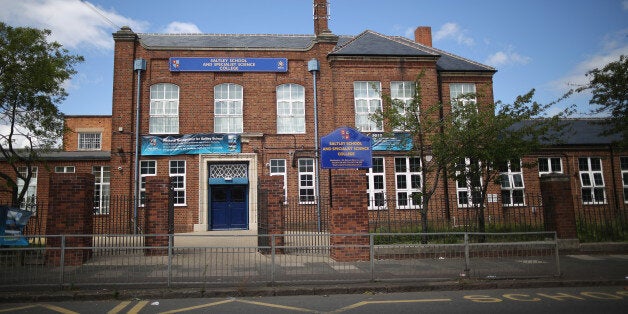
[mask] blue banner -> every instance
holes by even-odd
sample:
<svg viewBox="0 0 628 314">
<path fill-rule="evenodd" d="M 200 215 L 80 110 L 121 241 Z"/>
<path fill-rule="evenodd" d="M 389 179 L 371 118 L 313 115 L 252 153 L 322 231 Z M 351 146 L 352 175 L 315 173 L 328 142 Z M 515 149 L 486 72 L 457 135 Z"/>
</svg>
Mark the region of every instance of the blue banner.
<svg viewBox="0 0 628 314">
<path fill-rule="evenodd" d="M 287 72 L 288 68 L 288 62 L 287 58 L 250 58 L 228 57 L 171 57 L 169 64 L 170 71 L 175 72 Z"/>
<path fill-rule="evenodd" d="M 141 145 L 141 155 L 148 156 L 154 155 L 159 156 L 169 156 L 186 154 L 225 153 L 241 153 L 241 142 L 240 135 L 236 134 L 187 134 L 185 135 L 159 136 L 142 136 Z"/>
<path fill-rule="evenodd" d="M 321 138 L 321 168 L 326 169 L 345 169 L 368 168 L 372 167 L 372 139 L 356 130 L 348 127 L 343 127 L 335 130 L 331 133 Z"/>
<path fill-rule="evenodd" d="M 410 151 L 413 147 L 413 143 L 411 135 L 408 133 L 395 133 L 391 135 L 380 133 L 372 133 L 371 136 L 373 140 L 373 144 L 372 149 L 375 151 Z"/>
</svg>

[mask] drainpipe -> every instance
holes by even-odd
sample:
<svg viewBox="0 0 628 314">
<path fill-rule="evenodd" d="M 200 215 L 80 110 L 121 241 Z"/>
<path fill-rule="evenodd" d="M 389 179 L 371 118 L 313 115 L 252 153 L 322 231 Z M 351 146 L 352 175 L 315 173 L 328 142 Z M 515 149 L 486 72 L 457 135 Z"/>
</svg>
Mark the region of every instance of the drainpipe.
<svg viewBox="0 0 628 314">
<path fill-rule="evenodd" d="M 139 161 L 140 147 L 139 149 L 140 141 L 139 139 L 140 129 L 139 125 L 140 121 L 140 117 L 141 75 L 141 71 L 146 71 L 146 60 L 142 59 L 136 59 L 134 62 L 134 70 L 137 71 L 137 84 L 136 107 L 135 136 L 134 170 L 134 210 L 133 214 L 134 228 L 134 234 L 138 234 L 138 218 L 139 196 L 139 185 L 140 187 L 139 178 Z"/>
<path fill-rule="evenodd" d="M 319 160 L 319 151 L 318 128 L 318 123 L 317 100 L 317 87 L 316 74 L 320 69 L 319 63 L 317 59 L 311 59 L 308 63 L 308 71 L 312 73 L 313 77 L 313 94 L 314 116 L 314 126 L 315 148 L 315 178 L 316 182 L 315 191 L 315 198 L 317 206 L 317 228 L 318 232 L 322 232 L 321 221 L 320 179 Z"/>
</svg>

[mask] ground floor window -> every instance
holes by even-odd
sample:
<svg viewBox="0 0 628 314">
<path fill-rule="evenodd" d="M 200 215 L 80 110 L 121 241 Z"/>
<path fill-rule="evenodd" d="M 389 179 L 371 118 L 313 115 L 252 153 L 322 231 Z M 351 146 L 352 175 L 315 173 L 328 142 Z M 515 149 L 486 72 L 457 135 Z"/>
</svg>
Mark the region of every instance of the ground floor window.
<svg viewBox="0 0 628 314">
<path fill-rule="evenodd" d="M 386 192 L 385 185 L 385 165 L 383 157 L 373 157 L 372 162 L 372 167 L 367 170 L 367 193 L 368 209 L 371 210 L 385 209 L 386 205 L 385 192 Z"/>
<path fill-rule="evenodd" d="M 628 203 L 628 157 L 620 157 L 620 167 L 622 176 L 623 190 L 624 199 L 624 203 Z"/>
<path fill-rule="evenodd" d="M 27 186 L 22 178 L 17 178 L 18 193 L 26 188 L 27 190 L 24 196 L 23 200 L 20 204 L 21 209 L 29 210 L 33 211 L 36 210 L 37 198 L 37 189 L 38 167 L 31 167 L 32 176 Z M 28 167 L 17 167 L 21 177 L 27 177 L 28 173 Z"/>
<path fill-rule="evenodd" d="M 186 164 L 184 160 L 171 160 L 169 164 L 169 174 L 171 178 L 172 182 L 173 194 L 173 201 L 174 205 L 182 206 L 186 204 Z"/>
<path fill-rule="evenodd" d="M 603 177 L 601 158 L 593 157 L 582 157 L 578 159 L 581 188 L 581 195 L 583 204 L 591 204 L 604 203 L 606 202 L 605 195 L 605 185 Z"/>
<path fill-rule="evenodd" d="M 482 182 L 480 172 L 481 163 L 478 160 L 470 158 L 466 158 L 458 163 L 456 167 L 456 186 L 458 207 L 470 207 L 479 205 L 481 201 L 481 196 Z"/>
<path fill-rule="evenodd" d="M 269 163 L 270 176 L 282 176 L 283 180 L 284 200 L 285 201 L 287 201 L 287 181 L 286 160 L 284 159 L 271 159 Z"/>
<path fill-rule="evenodd" d="M 315 182 L 315 160 L 312 158 L 302 158 L 298 160 L 299 189 L 299 203 L 316 203 Z"/>
<path fill-rule="evenodd" d="M 92 173 L 95 177 L 94 198 L 94 214 L 108 214 L 110 207 L 110 166 L 92 166 Z"/>
<path fill-rule="evenodd" d="M 501 186 L 502 204 L 505 206 L 524 206 L 524 185 L 522 169 L 520 160 L 511 160 L 500 167 L 500 176 Z"/>
<path fill-rule="evenodd" d="M 397 208 L 402 209 L 406 209 L 419 208 L 421 205 L 421 198 L 419 197 L 421 189 L 422 180 L 421 169 L 421 161 L 419 157 L 395 157 L 396 196 Z"/>
<path fill-rule="evenodd" d="M 157 164 L 155 160 L 141 160 L 140 163 L 140 186 L 139 191 L 140 195 L 140 205 L 143 206 L 145 205 L 146 191 L 146 177 L 151 176 L 156 176 L 157 172 L 156 171 Z"/>
</svg>

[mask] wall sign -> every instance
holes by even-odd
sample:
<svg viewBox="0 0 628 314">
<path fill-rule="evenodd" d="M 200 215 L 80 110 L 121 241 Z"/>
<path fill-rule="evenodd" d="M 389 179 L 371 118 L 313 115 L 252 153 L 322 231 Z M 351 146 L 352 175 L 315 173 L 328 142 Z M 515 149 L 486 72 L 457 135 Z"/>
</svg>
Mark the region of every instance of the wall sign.
<svg viewBox="0 0 628 314">
<path fill-rule="evenodd" d="M 241 140 L 239 134 L 187 134 L 185 135 L 159 136 L 154 135 L 146 136 L 142 136 L 141 143 L 141 155 L 148 156 L 154 155 L 169 156 L 187 154 L 224 153 L 241 153 Z"/>
<path fill-rule="evenodd" d="M 372 149 L 375 151 L 409 151 L 413 148 L 413 144 L 412 137 L 410 133 L 395 133 L 391 135 L 380 133 L 372 133 L 371 136 L 373 140 L 373 145 Z"/>
<path fill-rule="evenodd" d="M 348 127 L 343 127 L 335 130 L 326 136 L 321 137 L 321 168 L 326 169 L 345 169 L 368 168 L 372 167 L 372 139 L 356 130 Z"/>
<path fill-rule="evenodd" d="M 287 72 L 288 68 L 288 62 L 287 58 L 251 58 L 229 57 L 171 57 L 169 61 L 169 68 L 171 72 Z"/>
</svg>

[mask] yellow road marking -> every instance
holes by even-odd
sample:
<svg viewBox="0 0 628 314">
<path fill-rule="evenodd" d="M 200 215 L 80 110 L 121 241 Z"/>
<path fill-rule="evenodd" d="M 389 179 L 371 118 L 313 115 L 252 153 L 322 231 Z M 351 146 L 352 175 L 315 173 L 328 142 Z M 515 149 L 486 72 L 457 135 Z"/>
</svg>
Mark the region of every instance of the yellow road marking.
<svg viewBox="0 0 628 314">
<path fill-rule="evenodd" d="M 371 304 L 382 304 L 405 303 L 413 303 L 436 302 L 449 302 L 453 299 L 418 299 L 416 300 L 393 300 L 371 301 L 362 301 L 342 308 L 331 312 L 332 313 L 340 313 L 348 310 L 355 309 L 359 307 Z"/>
<path fill-rule="evenodd" d="M 76 312 L 60 307 L 52 305 L 46 304 L 41 304 L 41 306 L 50 310 L 61 313 L 66 314 L 78 314 L 80 313 Z"/>
<path fill-rule="evenodd" d="M 199 305 L 190 307 L 172 310 L 171 311 L 161 312 L 161 314 L 166 314 L 177 313 L 194 310 L 212 306 L 219 305 L 232 302 L 234 301 L 233 299 L 229 299 L 229 300 L 220 301 L 212 303 Z"/>
<path fill-rule="evenodd" d="M 139 312 L 142 308 L 147 305 L 149 301 L 140 301 L 127 312 L 127 313 L 134 314 L 139 313 Z"/>
<path fill-rule="evenodd" d="M 0 313 L 7 312 L 19 311 L 20 310 L 32 308 L 37 306 L 39 305 L 30 305 L 26 306 L 19 307 L 4 309 L 0 309 Z"/>
<path fill-rule="evenodd" d="M 124 301 L 122 302 L 106 313 L 109 314 L 116 314 L 118 313 L 128 305 L 132 302 L 130 301 Z"/>
<path fill-rule="evenodd" d="M 243 303 L 256 305 L 274 308 L 304 312 L 317 312 L 312 310 L 301 308 L 283 305 L 274 304 L 261 302 L 244 300 L 236 300 L 236 302 L 240 302 Z"/>
</svg>

